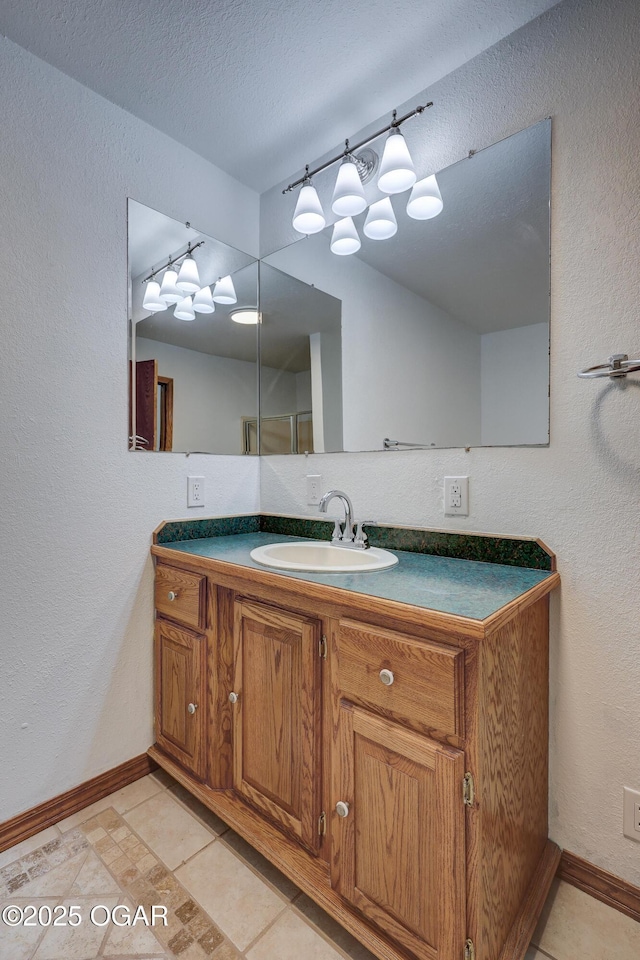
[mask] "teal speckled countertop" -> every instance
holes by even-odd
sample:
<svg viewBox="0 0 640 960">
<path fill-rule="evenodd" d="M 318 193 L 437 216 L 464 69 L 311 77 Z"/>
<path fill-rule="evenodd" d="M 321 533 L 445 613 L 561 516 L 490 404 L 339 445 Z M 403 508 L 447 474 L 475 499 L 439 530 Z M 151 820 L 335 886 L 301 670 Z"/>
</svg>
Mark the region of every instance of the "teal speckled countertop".
<svg viewBox="0 0 640 960">
<path fill-rule="evenodd" d="M 250 556 L 250 551 L 258 546 L 278 542 L 294 542 L 305 538 L 268 533 L 254 533 L 220 536 L 166 543 L 160 546 L 184 553 L 270 572 L 280 576 L 331 586 L 358 593 L 478 620 L 485 619 L 553 574 L 547 571 L 483 562 L 448 558 L 396 550 L 391 550 L 399 559 L 399 564 L 384 571 L 346 574 L 334 574 L 276 570 L 256 563 Z"/>
</svg>

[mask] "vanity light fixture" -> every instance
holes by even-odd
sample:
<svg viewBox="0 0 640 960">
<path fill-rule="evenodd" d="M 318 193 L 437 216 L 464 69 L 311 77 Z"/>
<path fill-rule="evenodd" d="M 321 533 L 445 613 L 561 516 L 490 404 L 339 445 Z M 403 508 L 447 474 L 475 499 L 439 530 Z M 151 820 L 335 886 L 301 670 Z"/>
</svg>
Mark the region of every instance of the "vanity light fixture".
<svg viewBox="0 0 640 960">
<path fill-rule="evenodd" d="M 435 175 L 430 175 L 414 184 L 407 206 L 407 214 L 414 219 L 419 220 L 431 219 L 438 215 L 443 210 L 443 203 L 441 193 Z"/>
<path fill-rule="evenodd" d="M 316 190 L 308 175 L 304 180 L 296 205 L 292 222 L 294 227 L 298 232 L 310 235 L 320 232 L 325 226 L 326 222 L 320 201 Z"/>
<path fill-rule="evenodd" d="M 168 263 L 164 266 L 159 267 L 142 280 L 146 287 L 143 302 L 143 308 L 152 312 L 158 312 L 167 309 L 171 304 L 183 305 L 183 313 L 186 312 L 186 299 L 191 303 L 191 296 L 185 296 L 184 283 L 180 285 L 180 278 L 183 274 L 181 265 L 179 274 L 176 273 L 175 266 L 179 263 L 189 261 L 193 266 L 187 266 L 186 275 L 194 280 L 198 276 L 197 267 L 191 253 L 206 242 L 202 240 L 193 246 L 189 243 L 185 252 L 169 259 Z M 165 270 L 161 287 L 155 278 Z M 200 283 L 198 278 L 198 285 L 186 294 L 200 292 Z M 195 320 L 195 314 L 191 316 L 182 316 L 178 319 Z M 176 309 L 174 315 L 179 316 Z"/>
<path fill-rule="evenodd" d="M 195 314 L 191 295 L 187 296 L 176 305 L 174 313 L 174 316 L 178 319 L 186 321 L 191 321 L 195 320 Z"/>
<path fill-rule="evenodd" d="M 195 295 L 193 299 L 193 310 L 196 312 L 206 314 L 211 314 L 215 312 L 215 305 L 213 301 L 210 287 L 207 286 L 200 289 Z"/>
<path fill-rule="evenodd" d="M 387 136 L 380 165 L 380 170 L 377 183 L 378 187 L 383 193 L 390 194 L 400 193 L 412 187 L 417 179 L 414 165 L 402 132 L 397 127 L 393 127 Z"/>
<path fill-rule="evenodd" d="M 148 282 L 145 291 L 143 302 L 143 308 L 153 313 L 165 310 L 167 305 L 160 295 L 160 286 L 155 280 Z"/>
<path fill-rule="evenodd" d="M 189 255 L 182 262 L 176 283 L 178 289 L 189 295 L 197 293 L 201 286 L 196 261 Z"/>
<path fill-rule="evenodd" d="M 214 287 L 212 298 L 214 302 L 222 304 L 233 304 L 237 302 L 237 296 L 231 275 L 228 275 L 219 279 L 216 283 Z"/>
<path fill-rule="evenodd" d="M 388 134 L 384 147 L 377 184 L 379 190 L 386 194 L 394 194 L 410 189 L 416 182 L 417 177 L 414 165 L 400 126 L 408 120 L 421 114 L 434 104 L 429 102 L 418 107 L 399 118 L 394 109 L 391 123 L 352 147 L 346 139 L 344 151 L 311 170 L 306 166 L 304 176 L 288 185 L 281 193 L 285 194 L 301 186 L 292 221 L 295 230 L 308 235 L 319 232 L 326 226 L 326 219 L 316 190 L 312 182 L 312 177 L 341 160 L 333 192 L 331 207 L 333 213 L 344 219 L 363 213 L 367 205 L 363 185 L 373 177 L 378 166 L 378 155 L 369 148 L 356 152 L 384 134 Z M 374 233 L 368 233 L 365 224 L 365 234 L 380 240 L 397 232 L 397 224 L 391 208 L 391 217 L 385 230 L 372 228 Z M 383 201 L 372 204 L 376 209 L 367 216 L 367 223 L 371 224 L 375 221 L 380 209 L 376 206 Z M 340 248 L 338 244 L 334 244 L 335 230 L 331 248 L 336 254 Z"/>
<path fill-rule="evenodd" d="M 356 159 L 349 153 L 343 160 L 339 168 L 332 199 L 332 212 L 341 217 L 351 217 L 365 211 L 367 204 L 362 182 L 359 176 Z"/>
<path fill-rule="evenodd" d="M 355 225 L 351 216 L 338 220 L 334 225 L 330 247 L 331 250 L 334 254 L 343 256 L 355 253 L 361 248 L 361 242 Z"/>
<path fill-rule="evenodd" d="M 166 305 L 177 303 L 184 298 L 184 293 L 177 287 L 176 282 L 178 278 L 177 272 L 170 265 L 164 273 L 160 290 L 160 298 L 164 301 Z"/>
<path fill-rule="evenodd" d="M 378 240 L 383 240 L 393 237 L 397 231 L 397 222 L 390 197 L 386 197 L 370 205 L 363 231 L 369 239 Z"/>
<path fill-rule="evenodd" d="M 234 311 L 230 314 L 231 320 L 237 323 L 248 325 L 252 324 L 254 325 L 260 323 L 260 315 L 258 310 L 254 308 L 244 308 Z"/>
</svg>

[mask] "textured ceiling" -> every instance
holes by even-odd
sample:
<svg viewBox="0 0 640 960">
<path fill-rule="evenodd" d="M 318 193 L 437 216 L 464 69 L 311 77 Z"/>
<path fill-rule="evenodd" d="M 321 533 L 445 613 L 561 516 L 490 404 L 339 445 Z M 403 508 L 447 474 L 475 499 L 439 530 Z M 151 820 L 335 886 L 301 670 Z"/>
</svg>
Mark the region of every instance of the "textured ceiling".
<svg viewBox="0 0 640 960">
<path fill-rule="evenodd" d="M 346 5 L 343 0 L 198 0 L 22 0 L 0 0 L 0 30 L 9 38 L 92 89 L 181 142 L 260 193 L 454 69 L 556 4 L 556 0 L 354 0 Z"/>
</svg>

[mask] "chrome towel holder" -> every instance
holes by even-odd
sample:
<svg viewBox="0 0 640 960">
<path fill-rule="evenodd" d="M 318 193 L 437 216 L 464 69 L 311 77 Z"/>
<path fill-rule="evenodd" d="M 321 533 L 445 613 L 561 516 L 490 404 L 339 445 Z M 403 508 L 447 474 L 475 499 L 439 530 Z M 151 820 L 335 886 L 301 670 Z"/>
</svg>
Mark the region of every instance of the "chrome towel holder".
<svg viewBox="0 0 640 960">
<path fill-rule="evenodd" d="M 629 359 L 628 354 L 614 354 L 609 357 L 607 362 L 587 368 L 577 373 L 578 377 L 586 379 L 607 377 L 612 378 L 624 378 L 629 373 L 640 371 L 640 359 Z"/>
</svg>

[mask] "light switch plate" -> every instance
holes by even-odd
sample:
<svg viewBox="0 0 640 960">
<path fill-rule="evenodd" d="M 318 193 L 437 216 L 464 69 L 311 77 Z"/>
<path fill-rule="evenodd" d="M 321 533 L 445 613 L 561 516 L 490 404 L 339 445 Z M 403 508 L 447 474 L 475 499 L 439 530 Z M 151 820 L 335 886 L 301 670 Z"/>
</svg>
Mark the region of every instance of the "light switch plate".
<svg viewBox="0 0 640 960">
<path fill-rule="evenodd" d="M 318 474 L 306 475 L 306 482 L 307 504 L 310 505 L 319 505 L 321 497 L 321 483 L 322 477 Z"/>
</svg>

